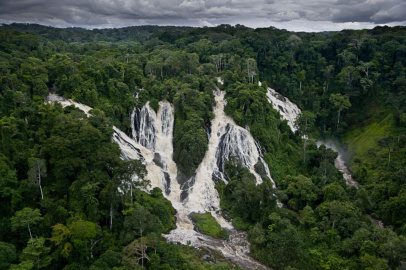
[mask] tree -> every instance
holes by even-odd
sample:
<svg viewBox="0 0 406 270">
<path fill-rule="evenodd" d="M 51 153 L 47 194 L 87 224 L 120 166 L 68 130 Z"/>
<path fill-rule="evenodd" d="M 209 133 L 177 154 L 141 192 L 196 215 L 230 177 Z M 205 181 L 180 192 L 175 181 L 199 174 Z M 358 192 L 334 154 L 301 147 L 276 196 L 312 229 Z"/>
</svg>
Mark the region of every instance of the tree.
<svg viewBox="0 0 406 270">
<path fill-rule="evenodd" d="M 296 35 L 292 34 L 287 40 L 286 43 L 286 47 L 290 48 L 289 49 L 290 55 L 290 60 L 292 61 L 294 58 L 294 56 L 298 46 L 302 43 L 301 38 Z"/>
<path fill-rule="evenodd" d="M 351 43 L 356 53 L 357 60 L 358 62 L 358 56 L 360 52 L 362 46 L 364 42 L 370 38 L 370 36 L 367 30 L 357 30 L 359 31 L 355 31 L 352 37 L 350 45 Z"/>
<path fill-rule="evenodd" d="M 146 259 L 150 262 L 150 259 L 147 253 L 147 249 L 150 248 L 154 249 L 154 250 L 156 254 L 155 243 L 154 239 L 149 239 L 152 237 L 142 237 L 140 238 L 135 240 L 128 245 L 123 249 L 123 265 L 128 266 L 126 267 L 136 268 L 140 261 L 143 268 L 144 264 L 144 259 Z"/>
<path fill-rule="evenodd" d="M 345 86 L 348 90 L 352 90 L 354 86 L 354 81 L 356 81 L 360 79 L 360 75 L 358 70 L 353 66 L 346 66 L 348 67 L 344 67 L 337 76 L 337 78 L 339 81 L 340 82 L 345 85 Z"/>
<path fill-rule="evenodd" d="M 16 265 L 15 264 L 11 265 L 10 270 L 30 270 L 34 267 L 34 263 L 26 261 L 21 262 L 20 264 Z"/>
<path fill-rule="evenodd" d="M 306 80 L 306 70 L 301 70 L 296 76 L 297 80 L 299 80 L 299 88 L 301 91 L 302 87 L 302 81 Z"/>
<path fill-rule="evenodd" d="M 311 207 L 307 205 L 300 212 L 301 221 L 305 224 L 306 227 L 311 228 L 313 227 L 316 222 L 316 217 L 312 208 Z"/>
<path fill-rule="evenodd" d="M 10 268 L 11 263 L 13 263 L 17 258 L 16 249 L 14 245 L 8 243 L 2 242 L 0 242 L 0 270 L 5 270 Z"/>
<path fill-rule="evenodd" d="M 39 186 L 41 195 L 41 199 L 44 199 L 43 191 L 42 186 L 42 177 L 46 177 L 47 175 L 47 171 L 46 164 L 44 159 L 40 159 L 36 158 L 29 163 L 30 168 L 28 172 L 28 179 L 31 184 Z"/>
<path fill-rule="evenodd" d="M 278 266 L 278 269 L 285 269 L 288 263 L 302 261 L 305 252 L 303 235 L 291 223 L 289 219 L 282 218 L 278 213 L 272 213 L 269 217 L 269 222 L 272 224 L 268 226 L 269 232 L 268 230 L 269 240 L 268 245 L 270 258 L 274 264 Z"/>
<path fill-rule="evenodd" d="M 16 200 L 19 196 L 19 190 L 17 189 L 18 183 L 17 179 L 16 172 L 12 167 L 8 158 L 1 153 L 0 154 L 0 204 L 1 206 L 0 211 L 4 217 L 11 215 L 12 211 L 12 207 L 16 204 Z"/>
<path fill-rule="evenodd" d="M 324 187 L 323 190 L 324 197 L 324 201 L 329 201 L 340 200 L 344 201 L 348 200 L 348 199 L 347 195 L 344 189 L 338 182 L 334 182 Z"/>
<path fill-rule="evenodd" d="M 388 266 L 388 262 L 387 260 L 382 258 L 378 258 L 373 255 L 371 255 L 367 253 L 361 257 L 360 258 L 362 269 L 371 270 L 385 270 L 392 269 Z"/>
<path fill-rule="evenodd" d="M 359 188 L 356 194 L 356 199 L 355 204 L 365 213 L 370 210 L 373 206 L 372 200 L 367 192 L 364 188 Z"/>
<path fill-rule="evenodd" d="M 134 187 L 138 186 L 144 188 L 146 188 L 149 183 L 147 183 L 149 182 L 144 180 L 144 175 L 145 176 L 147 172 L 145 167 L 140 160 L 130 160 L 126 161 L 123 161 L 122 172 L 120 172 L 124 184 L 130 187 L 130 203 L 133 204 L 133 191 Z"/>
<path fill-rule="evenodd" d="M 93 258 L 93 249 L 96 244 L 100 242 L 101 229 L 100 226 L 92 222 L 83 220 L 79 218 L 72 218 L 77 220 L 75 220 L 70 223 L 66 226 L 59 223 L 52 227 L 53 228 L 51 241 L 55 243 L 59 247 L 60 253 L 63 257 L 67 258 L 71 253 L 74 249 L 78 254 L 80 254 L 87 257 L 87 259 Z"/>
<path fill-rule="evenodd" d="M 331 94 L 329 100 L 332 104 L 335 109 L 336 109 L 338 114 L 337 119 L 337 130 L 339 125 L 340 119 L 341 111 L 347 109 L 352 106 L 351 105 L 348 95 L 335 94 Z"/>
<path fill-rule="evenodd" d="M 33 263 L 36 267 L 38 269 L 47 267 L 47 266 L 51 263 L 52 259 L 48 254 L 50 252 L 51 248 L 45 246 L 45 238 L 41 237 L 37 237 L 33 239 L 29 239 L 27 247 L 23 250 L 22 259 L 27 262 Z"/>
<path fill-rule="evenodd" d="M 342 180 L 342 175 L 341 173 L 337 174 L 338 170 L 336 169 L 334 164 L 338 154 L 333 150 L 330 148 L 326 148 L 325 145 L 321 145 L 318 150 L 319 161 L 319 165 L 320 164 L 318 169 L 317 174 L 321 176 L 324 181 L 323 180 L 323 185 L 324 185 L 329 181 L 333 181 L 338 176 L 340 180 L 341 178 Z"/>
<path fill-rule="evenodd" d="M 302 111 L 298 116 L 296 119 L 295 123 L 295 127 L 297 131 L 302 138 L 307 137 L 308 137 L 309 133 L 313 131 L 314 127 L 315 119 L 315 114 L 310 111 Z"/>
<path fill-rule="evenodd" d="M 137 236 L 142 237 L 151 232 L 161 233 L 160 232 L 162 228 L 162 224 L 160 220 L 156 216 L 151 214 L 150 212 L 139 205 L 135 204 L 136 205 L 130 205 L 130 209 L 123 211 L 126 216 L 124 222 L 123 237 L 124 242 L 128 243 L 132 241 Z"/>
<path fill-rule="evenodd" d="M 323 97 L 325 93 L 328 92 L 329 88 L 330 79 L 332 79 L 334 74 L 334 66 L 332 65 L 328 65 L 323 71 L 323 75 L 326 81 L 326 84 L 324 88 L 323 86 Z"/>
<path fill-rule="evenodd" d="M 297 131 L 302 138 L 303 140 L 303 161 L 305 164 L 306 160 L 306 148 L 309 135 L 309 133 L 313 130 L 316 116 L 312 112 L 308 111 L 302 111 L 300 115 L 297 118 L 295 122 L 295 128 L 297 128 Z"/>
<path fill-rule="evenodd" d="M 38 209 L 33 210 L 33 209 L 27 207 L 17 212 L 14 217 L 11 218 L 11 222 L 12 230 L 17 230 L 18 228 L 27 226 L 31 240 L 33 238 L 30 225 L 35 225 L 42 220 L 41 213 L 40 215 L 40 210 Z"/>
<path fill-rule="evenodd" d="M 373 65 L 373 63 L 360 61 L 359 64 L 359 66 L 357 66 L 357 69 L 363 73 L 365 77 L 360 80 L 362 81 L 360 81 L 364 89 L 366 89 L 372 86 L 373 82 L 370 78 L 370 70 Z"/>
<path fill-rule="evenodd" d="M 257 65 L 255 59 L 249 58 L 247 58 L 245 62 L 246 66 L 247 75 L 248 81 L 249 83 L 253 84 L 253 77 L 255 76 L 256 72 Z"/>
<path fill-rule="evenodd" d="M 291 198 L 288 203 L 293 209 L 298 210 L 303 208 L 306 204 L 308 205 L 317 200 L 319 191 L 317 187 L 312 183 L 311 179 L 308 178 L 302 175 L 299 175 L 294 177 L 289 177 L 288 182 L 289 180 L 289 185 L 285 191 L 289 196 Z"/>
<path fill-rule="evenodd" d="M 381 208 L 380 213 L 382 217 L 384 222 L 387 224 L 393 224 L 397 227 L 402 224 L 406 224 L 406 194 L 402 194 L 402 195 L 389 198 L 389 200 L 385 202 Z"/>
<path fill-rule="evenodd" d="M 210 56 L 210 60 L 214 65 L 216 69 L 216 73 L 219 73 L 223 68 L 225 64 L 224 61 L 225 60 L 223 54 L 218 54 L 220 55 L 214 55 Z"/>
<path fill-rule="evenodd" d="M 388 149 L 388 161 L 387 166 L 389 166 L 391 161 L 391 150 L 395 141 L 393 136 L 386 136 L 381 138 L 377 141 L 377 142 L 380 147 L 387 147 Z"/>
</svg>

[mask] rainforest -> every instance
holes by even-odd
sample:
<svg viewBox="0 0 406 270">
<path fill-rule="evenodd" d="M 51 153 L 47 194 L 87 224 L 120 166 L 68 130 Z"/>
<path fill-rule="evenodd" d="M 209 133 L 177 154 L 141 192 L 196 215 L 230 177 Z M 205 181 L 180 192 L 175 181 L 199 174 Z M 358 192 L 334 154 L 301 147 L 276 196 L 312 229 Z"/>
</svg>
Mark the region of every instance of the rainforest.
<svg viewBox="0 0 406 270">
<path fill-rule="evenodd" d="M 406 27 L 378 26 L 369 30 L 348 30 L 312 33 L 287 31 L 271 27 L 254 29 L 238 24 L 209 27 L 141 26 L 107 29 L 57 28 L 35 24 L 0 24 L 0 269 L 89 269 L 93 270 L 166 269 L 208 269 L 212 270 L 245 269 L 308 270 L 319 269 L 406 269 L 406 105 Z"/>
</svg>

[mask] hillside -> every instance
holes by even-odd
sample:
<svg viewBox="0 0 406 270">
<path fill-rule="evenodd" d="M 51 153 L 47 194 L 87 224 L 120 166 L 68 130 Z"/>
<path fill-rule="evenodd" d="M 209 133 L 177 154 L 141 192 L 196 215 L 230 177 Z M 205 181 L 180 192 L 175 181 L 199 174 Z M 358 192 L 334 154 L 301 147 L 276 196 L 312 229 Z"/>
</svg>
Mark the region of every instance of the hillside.
<svg viewBox="0 0 406 270">
<path fill-rule="evenodd" d="M 197 28 L 146 26 L 96 30 L 55 28 L 38 25 L 13 24 L 0 27 L 0 269 L 234 269 L 239 267 L 253 269 L 403 269 L 406 259 L 406 195 L 404 170 L 406 158 L 406 102 L 406 27 L 377 27 L 371 30 L 312 33 L 295 33 L 273 28 L 250 29 L 241 25 Z M 322 145 L 318 147 L 315 141 L 338 141 L 359 188 L 347 186 L 342 174 L 334 165 L 337 153 Z M 385 229 L 374 225 L 369 216 L 383 221 Z M 286 97 L 299 107 L 289 104 Z"/>
</svg>

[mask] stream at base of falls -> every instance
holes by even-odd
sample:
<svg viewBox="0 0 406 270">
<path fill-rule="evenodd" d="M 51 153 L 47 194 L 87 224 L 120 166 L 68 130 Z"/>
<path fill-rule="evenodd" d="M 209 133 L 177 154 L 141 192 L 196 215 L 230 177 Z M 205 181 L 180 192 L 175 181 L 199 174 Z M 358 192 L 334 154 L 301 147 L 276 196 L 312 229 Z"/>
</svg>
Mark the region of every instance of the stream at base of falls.
<svg viewBox="0 0 406 270">
<path fill-rule="evenodd" d="M 167 235 L 163 235 L 168 241 L 192 246 L 196 248 L 206 248 L 217 252 L 243 269 L 259 269 L 264 270 L 271 269 L 252 259 L 249 255 L 249 250 L 250 246 L 247 237 L 247 233 L 243 231 L 237 231 L 234 229 L 227 229 L 229 236 L 227 240 L 221 240 L 199 233 L 193 230 L 180 227 L 178 227 Z"/>
<path fill-rule="evenodd" d="M 293 132 L 296 132 L 295 123 L 296 119 L 301 112 L 297 105 L 292 102 L 287 98 L 283 96 L 271 88 L 267 88 L 267 96 L 268 100 L 272 105 L 280 114 L 282 118 L 288 121 L 288 124 Z M 338 153 L 338 155 L 334 162 L 335 167 L 343 174 L 343 177 L 346 182 L 347 186 L 352 186 L 358 189 L 360 184 L 353 178 L 350 170 L 345 160 L 345 155 L 346 151 L 343 151 L 341 147 L 339 147 L 340 144 L 330 140 L 327 141 L 315 141 L 318 147 L 322 144 Z M 384 228 L 383 222 L 368 215 L 372 223 L 382 229 Z"/>
<path fill-rule="evenodd" d="M 337 146 L 338 145 L 331 141 L 316 141 L 316 143 L 318 147 L 323 144 L 324 145 L 328 148 L 330 148 L 334 150 L 334 151 L 338 153 L 338 155 L 334 162 L 335 167 L 342 173 L 347 185 L 349 186 L 353 186 L 358 189 L 359 187 L 359 183 L 354 180 L 345 160 L 344 156 L 344 152 L 337 147 Z"/>
<path fill-rule="evenodd" d="M 288 124 L 293 132 L 296 132 L 295 122 L 297 118 L 301 113 L 301 111 L 296 104 L 292 102 L 287 98 L 283 96 L 271 88 L 267 88 L 267 96 L 268 100 L 272 105 L 280 114 L 282 118 L 288 121 Z M 338 153 L 338 155 L 334 163 L 335 167 L 342 173 L 347 185 L 350 186 L 359 187 L 359 185 L 353 178 L 344 158 L 344 152 L 337 147 L 337 144 L 330 140 L 331 141 L 315 141 L 318 147 L 322 144 Z"/>
</svg>

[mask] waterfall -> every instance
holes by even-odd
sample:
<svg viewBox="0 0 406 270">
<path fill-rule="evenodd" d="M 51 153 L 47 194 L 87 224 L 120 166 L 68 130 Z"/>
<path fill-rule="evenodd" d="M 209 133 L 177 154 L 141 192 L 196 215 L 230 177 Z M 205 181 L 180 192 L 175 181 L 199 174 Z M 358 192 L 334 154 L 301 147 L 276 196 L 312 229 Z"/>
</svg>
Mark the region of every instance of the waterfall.
<svg viewBox="0 0 406 270">
<path fill-rule="evenodd" d="M 151 187 L 160 187 L 164 192 L 164 196 L 169 200 L 177 211 L 177 228 L 164 236 L 169 241 L 214 249 L 238 265 L 246 269 L 269 269 L 254 260 L 249 256 L 249 245 L 246 232 L 236 232 L 232 225 L 219 214 L 220 208 L 220 199 L 215 186 L 218 180 L 227 182 L 227 177 L 224 172 L 224 163 L 231 158 L 235 158 L 256 177 L 257 184 L 262 183 L 262 176 L 254 170 L 257 163 L 261 163 L 266 172 L 265 176 L 272 180 L 268 166 L 263 159 L 260 146 L 254 140 L 249 131 L 235 124 L 233 120 L 224 114 L 224 107 L 226 103 L 224 91 L 216 90 L 215 95 L 216 105 L 214 109 L 215 117 L 212 121 L 211 133 L 209 133 L 209 146 L 204 158 L 191 179 L 180 186 L 177 180 L 177 166 L 173 159 L 173 144 L 174 106 L 167 101 L 159 101 L 159 109 L 157 113 L 147 103 L 141 108 L 134 109 L 131 115 L 132 138 L 115 127 L 112 139 L 117 142 L 121 150 L 121 159 L 139 159 L 146 166 L 147 174 L 145 179 L 150 181 Z M 196 212 L 211 212 L 222 227 L 229 231 L 229 240 L 216 239 L 194 231 L 194 225 L 188 216 Z M 48 102 L 60 102 L 63 107 L 73 105 L 82 110 L 89 116 L 89 112 L 92 108 L 74 101 L 64 99 L 55 95 L 49 95 Z"/>
<path fill-rule="evenodd" d="M 256 178 L 257 185 L 263 182 L 262 177 L 255 169 L 255 164 L 260 163 L 265 168 L 266 176 L 273 182 L 268 166 L 263 159 L 259 148 L 249 131 L 235 124 L 232 118 L 226 115 L 224 111 L 224 107 L 226 103 L 224 91 L 218 90 L 214 93 L 216 104 L 213 110 L 215 116 L 211 123 L 211 133 L 209 139 L 208 149 L 201 163 L 198 167 L 193 177 L 184 184 L 183 193 L 187 192 L 184 202 L 185 206 L 192 212 L 201 212 L 210 211 L 214 212 L 220 210 L 220 200 L 215 185 L 218 181 L 223 181 L 227 183 L 227 177 L 224 171 L 224 166 L 227 160 L 234 157 L 244 167 L 248 169 Z"/>
<path fill-rule="evenodd" d="M 215 116 L 211 123 L 211 132 L 209 135 L 209 140 L 208 149 L 202 161 L 195 172 L 192 178 L 182 185 L 182 208 L 177 209 L 177 228 L 164 237 L 170 241 L 179 243 L 192 245 L 196 247 L 206 247 L 216 250 L 242 267 L 248 269 L 268 269 L 249 257 L 249 245 L 246 232 L 238 232 L 219 214 L 220 208 L 220 199 L 215 184 L 219 181 L 227 182 L 227 177 L 224 171 L 224 165 L 226 161 L 233 157 L 237 158 L 241 165 L 250 170 L 256 177 L 257 184 L 262 183 L 261 175 L 255 171 L 254 165 L 261 162 L 265 169 L 267 177 L 272 181 L 268 166 L 264 161 L 261 154 L 260 149 L 249 132 L 249 131 L 235 124 L 232 118 L 226 115 L 224 111 L 224 107 L 226 103 L 225 96 L 225 92 L 218 90 L 214 92 L 216 104 L 213 110 Z M 210 212 L 220 224 L 222 228 L 226 228 L 229 233 L 229 239 L 224 241 L 201 234 L 193 230 L 193 225 L 189 219 L 189 215 L 195 212 Z"/>
<path fill-rule="evenodd" d="M 267 96 L 268 100 L 277 111 L 281 114 L 282 118 L 288 121 L 288 124 L 293 132 L 297 131 L 294 124 L 298 116 L 301 112 L 297 105 L 293 103 L 287 98 L 278 93 L 274 89 L 268 88 L 267 91 Z M 330 148 L 337 152 L 338 156 L 335 161 L 335 166 L 339 171 L 343 173 L 343 176 L 348 186 L 354 186 L 358 189 L 358 183 L 353 179 L 349 169 L 345 162 L 344 153 L 331 141 L 325 142 L 317 141 L 318 148 L 322 144 L 326 145 L 326 147 Z"/>
<path fill-rule="evenodd" d="M 155 147 L 156 139 L 155 120 L 156 122 L 157 117 L 154 111 L 149 107 L 149 102 L 140 110 L 137 108 L 133 110 L 131 117 L 133 120 L 131 124 L 132 126 L 132 133 L 133 139 L 143 146 L 152 151 L 154 151 Z"/>
<path fill-rule="evenodd" d="M 133 141 L 139 145 L 148 149 L 148 153 L 151 157 L 147 163 L 147 174 L 146 179 L 151 181 L 151 187 L 160 187 L 171 201 L 177 201 L 177 198 L 180 197 L 180 190 L 179 185 L 176 180 L 177 174 L 177 166 L 173 160 L 173 147 L 172 143 L 174 119 L 174 106 L 167 101 L 159 101 L 159 108 L 157 113 L 150 107 L 148 103 L 140 109 L 134 109 L 131 116 L 132 122 L 131 122 Z M 157 170 L 155 166 L 161 168 Z"/>
<path fill-rule="evenodd" d="M 273 89 L 268 87 L 267 90 L 267 96 L 268 100 L 277 111 L 279 111 L 279 112 L 283 119 L 288 121 L 288 124 L 293 132 L 295 132 L 296 131 L 295 124 L 296 119 L 301 112 L 297 105 L 292 102 L 287 98 L 283 96 L 277 92 Z"/>
<path fill-rule="evenodd" d="M 297 129 L 293 126 L 296 119 L 301 112 L 297 105 L 293 103 L 288 99 L 275 91 L 274 89 L 268 88 L 267 95 L 268 100 L 272 105 L 281 115 L 283 119 L 288 120 L 288 124 L 294 133 Z M 345 161 L 345 152 L 337 146 L 334 142 L 330 140 L 331 141 L 316 141 L 318 147 L 322 144 L 338 153 L 338 155 L 334 162 L 335 167 L 342 173 L 347 185 L 349 186 L 353 186 L 358 189 L 359 185 L 357 181 L 354 180 L 348 167 Z M 368 215 L 374 225 L 378 226 L 379 228 L 383 229 L 385 226 L 381 220 L 375 219 Z"/>
</svg>

